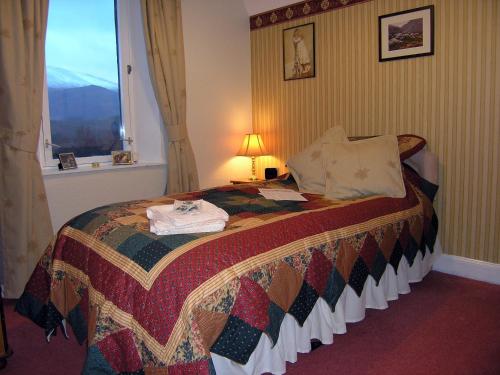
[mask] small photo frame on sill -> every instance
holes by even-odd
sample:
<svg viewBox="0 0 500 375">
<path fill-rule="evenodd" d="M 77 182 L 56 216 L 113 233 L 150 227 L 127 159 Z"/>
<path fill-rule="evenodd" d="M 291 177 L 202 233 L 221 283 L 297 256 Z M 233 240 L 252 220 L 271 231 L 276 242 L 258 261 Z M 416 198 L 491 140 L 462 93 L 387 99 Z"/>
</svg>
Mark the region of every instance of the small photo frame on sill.
<svg viewBox="0 0 500 375">
<path fill-rule="evenodd" d="M 430 5 L 405 11 L 379 16 L 379 61 L 381 62 L 400 59 L 432 55 L 434 54 L 434 6 Z"/>
<path fill-rule="evenodd" d="M 297 26 L 283 30 L 283 62 L 284 80 L 291 80 L 315 77 L 315 30 L 314 23 L 311 23 Z"/>
<path fill-rule="evenodd" d="M 64 170 L 73 169 L 77 168 L 77 164 L 76 159 L 74 153 L 70 152 L 71 153 L 60 153 L 59 152 L 58 157 L 60 161 L 59 165 L 59 169 Z"/>
<path fill-rule="evenodd" d="M 115 165 L 129 165 L 133 164 L 132 153 L 131 151 L 112 151 L 112 164 Z"/>
</svg>

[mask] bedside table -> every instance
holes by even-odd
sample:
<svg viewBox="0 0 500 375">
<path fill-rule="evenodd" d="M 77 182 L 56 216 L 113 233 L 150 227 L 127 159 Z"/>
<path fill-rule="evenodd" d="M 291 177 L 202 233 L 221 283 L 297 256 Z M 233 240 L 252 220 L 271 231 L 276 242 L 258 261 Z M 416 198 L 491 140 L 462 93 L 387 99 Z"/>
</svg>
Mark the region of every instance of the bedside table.
<svg viewBox="0 0 500 375">
<path fill-rule="evenodd" d="M 241 184 L 257 182 L 262 182 L 266 180 L 262 179 L 258 179 L 254 180 L 248 179 L 232 179 L 231 178 L 230 183 L 235 185 L 237 184 Z"/>
</svg>

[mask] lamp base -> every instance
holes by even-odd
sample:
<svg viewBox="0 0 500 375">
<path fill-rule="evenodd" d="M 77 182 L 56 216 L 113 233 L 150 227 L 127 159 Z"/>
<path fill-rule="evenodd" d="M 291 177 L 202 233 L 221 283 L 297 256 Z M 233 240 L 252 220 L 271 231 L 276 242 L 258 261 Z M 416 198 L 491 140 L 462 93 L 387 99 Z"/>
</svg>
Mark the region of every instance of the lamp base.
<svg viewBox="0 0 500 375">
<path fill-rule="evenodd" d="M 252 170 L 252 177 L 251 175 L 250 180 L 254 181 L 257 180 L 256 173 L 256 169 L 255 156 L 252 156 L 251 159 L 252 163 L 252 167 L 251 172 Z"/>
</svg>

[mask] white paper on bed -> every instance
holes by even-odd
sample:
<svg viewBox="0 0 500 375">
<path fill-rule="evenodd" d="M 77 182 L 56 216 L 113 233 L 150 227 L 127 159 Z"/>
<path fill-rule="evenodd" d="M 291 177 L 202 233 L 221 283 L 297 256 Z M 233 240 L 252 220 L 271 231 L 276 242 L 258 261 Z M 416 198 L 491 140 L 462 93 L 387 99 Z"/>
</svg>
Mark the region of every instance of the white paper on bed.
<svg viewBox="0 0 500 375">
<path fill-rule="evenodd" d="M 260 195 L 261 193 L 266 199 L 279 201 L 283 200 L 294 201 L 307 201 L 307 199 L 300 193 L 296 191 L 288 189 L 275 189 L 259 188 Z"/>
</svg>

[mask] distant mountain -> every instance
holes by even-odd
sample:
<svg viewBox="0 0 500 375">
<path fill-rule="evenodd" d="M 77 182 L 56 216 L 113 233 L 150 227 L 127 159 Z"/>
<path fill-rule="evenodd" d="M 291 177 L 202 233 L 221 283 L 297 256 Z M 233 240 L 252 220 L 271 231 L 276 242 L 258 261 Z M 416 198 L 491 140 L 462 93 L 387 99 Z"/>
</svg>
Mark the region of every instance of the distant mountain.
<svg viewBox="0 0 500 375">
<path fill-rule="evenodd" d="M 54 158 L 61 152 L 74 152 L 77 157 L 96 155 L 109 155 L 113 149 L 121 149 L 122 145 L 120 138 L 121 119 L 120 112 L 120 102 L 118 92 L 101 87 L 92 85 L 83 87 L 63 88 L 49 88 L 48 90 L 51 125 L 52 142 L 60 147 L 53 148 Z"/>
<path fill-rule="evenodd" d="M 401 33 L 402 28 L 395 25 L 390 24 L 388 27 L 388 32 L 390 36 L 392 36 L 396 34 Z"/>
<path fill-rule="evenodd" d="M 118 92 L 94 85 L 81 87 L 71 88 L 48 88 L 50 116 L 52 120 L 70 119 L 89 120 L 111 117 L 120 115 L 120 102 Z"/>
<path fill-rule="evenodd" d="M 97 86 L 116 91 L 118 90 L 118 84 L 114 82 L 98 77 L 89 74 L 70 71 L 61 67 L 46 66 L 47 76 L 47 83 L 49 88 L 65 88 L 63 89 L 90 86 Z"/>
<path fill-rule="evenodd" d="M 401 26 L 394 25 L 390 24 L 388 28 L 388 31 L 389 35 L 394 35 L 400 33 L 422 33 L 423 31 L 423 19 L 421 18 L 417 18 L 419 19 L 414 19 L 409 21 L 405 24 Z"/>
<path fill-rule="evenodd" d="M 97 155 L 110 155 L 112 150 L 122 149 L 123 146 L 120 135 L 120 116 L 104 118 L 89 120 L 74 119 L 70 120 L 51 120 L 52 143 L 58 146 L 53 148 L 54 158 L 57 158 L 57 154 L 63 152 L 74 152 L 77 157 L 81 157 Z"/>
<path fill-rule="evenodd" d="M 422 33 L 423 31 L 423 20 L 422 18 L 419 18 L 411 20 L 405 24 L 402 28 L 404 33 Z"/>
<path fill-rule="evenodd" d="M 77 157 L 96 155 L 109 155 L 111 150 L 122 149 L 122 144 L 120 134 L 121 123 L 120 106 L 120 99 L 117 84 L 91 75 L 71 72 L 65 69 L 54 67 L 47 67 L 47 78 L 52 142 L 58 146 L 53 149 L 54 158 L 61 152 L 74 152 Z"/>
</svg>

